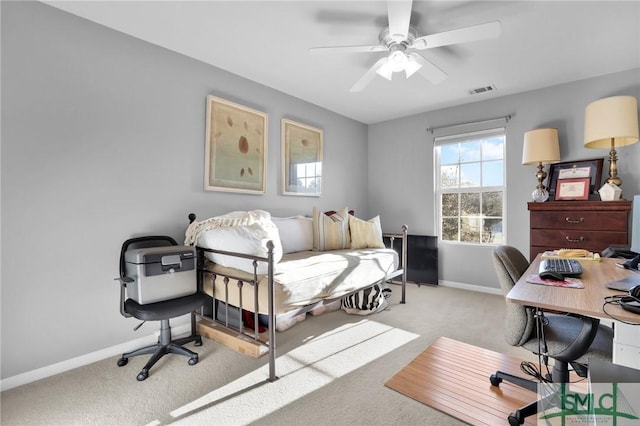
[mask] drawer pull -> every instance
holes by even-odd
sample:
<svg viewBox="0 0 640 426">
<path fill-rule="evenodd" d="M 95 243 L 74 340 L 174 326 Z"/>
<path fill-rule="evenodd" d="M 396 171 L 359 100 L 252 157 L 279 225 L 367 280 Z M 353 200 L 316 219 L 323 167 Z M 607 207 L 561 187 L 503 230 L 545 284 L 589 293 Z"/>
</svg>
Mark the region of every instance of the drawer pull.
<svg viewBox="0 0 640 426">
<path fill-rule="evenodd" d="M 565 236 L 566 241 L 570 242 L 579 243 L 577 242 L 582 242 L 584 241 L 584 237 L 572 238 L 568 237 L 570 236 Z"/>
<path fill-rule="evenodd" d="M 575 224 L 579 224 L 584 222 L 584 218 L 582 216 L 581 218 L 576 220 L 577 219 L 572 219 L 568 217 L 566 217 L 565 220 L 568 223 Z"/>
</svg>

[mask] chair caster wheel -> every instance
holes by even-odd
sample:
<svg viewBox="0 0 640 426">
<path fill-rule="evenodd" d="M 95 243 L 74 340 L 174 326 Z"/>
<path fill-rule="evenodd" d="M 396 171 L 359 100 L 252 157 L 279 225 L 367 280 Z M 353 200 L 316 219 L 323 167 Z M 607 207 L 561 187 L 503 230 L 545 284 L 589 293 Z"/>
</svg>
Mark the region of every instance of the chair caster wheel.
<svg viewBox="0 0 640 426">
<path fill-rule="evenodd" d="M 137 380 L 139 381 L 143 381 L 148 378 L 148 371 L 144 370 L 142 370 L 136 377 Z"/>
<path fill-rule="evenodd" d="M 194 365 L 198 363 L 198 357 L 193 357 L 188 360 L 188 364 L 190 365 Z"/>
<path fill-rule="evenodd" d="M 491 375 L 490 378 L 491 385 L 496 386 L 500 386 L 498 385 L 502 382 L 502 378 L 499 377 L 494 374 L 495 375 Z"/>
<path fill-rule="evenodd" d="M 195 346 L 202 346 L 203 344 L 202 339 L 200 336 L 199 338 L 195 340 Z"/>
<path fill-rule="evenodd" d="M 509 415 L 507 419 L 510 426 L 518 426 L 523 424 L 524 423 L 524 419 L 521 421 L 519 417 L 513 413 Z"/>
<path fill-rule="evenodd" d="M 128 358 L 121 357 L 117 362 L 117 365 L 120 367 L 126 366 L 128 362 Z"/>
</svg>

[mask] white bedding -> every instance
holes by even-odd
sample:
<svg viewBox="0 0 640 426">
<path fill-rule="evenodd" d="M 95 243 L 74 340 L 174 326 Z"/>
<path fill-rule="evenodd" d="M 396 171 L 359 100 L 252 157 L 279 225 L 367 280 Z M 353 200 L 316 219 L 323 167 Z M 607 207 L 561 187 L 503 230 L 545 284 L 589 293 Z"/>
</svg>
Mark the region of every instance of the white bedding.
<svg viewBox="0 0 640 426">
<path fill-rule="evenodd" d="M 276 315 L 326 299 L 335 299 L 354 291 L 371 285 L 383 279 L 398 268 L 399 256 L 393 249 L 346 249 L 321 252 L 307 251 L 285 254 L 275 266 L 274 278 L 275 284 L 275 305 Z M 225 286 L 221 277 L 217 277 L 214 293 L 210 279 L 205 280 L 205 291 L 216 299 L 226 301 L 233 306 L 241 306 L 235 281 L 231 281 L 225 296 Z M 258 295 L 258 312 L 264 314 L 268 313 L 267 298 L 267 277 L 261 274 Z M 211 263 L 207 265 L 210 271 L 225 274 L 233 273 L 235 277 L 248 281 L 252 280 L 252 274 Z M 254 289 L 250 284 L 244 284 L 242 295 L 242 307 L 254 312 Z"/>
<path fill-rule="evenodd" d="M 199 246 L 261 257 L 268 257 L 267 241 L 272 241 L 274 245 L 273 257 L 275 262 L 279 262 L 282 256 L 282 247 L 278 229 L 271 219 L 270 213 L 262 210 L 247 211 L 236 211 L 202 221 L 193 221 L 185 232 L 185 245 L 191 245 L 195 243 Z M 229 256 L 217 253 L 205 253 L 206 258 L 218 264 L 239 269 L 248 272 L 254 272 L 253 260 L 239 257 Z M 257 262 L 257 273 L 264 275 L 267 271 L 267 262 Z"/>
</svg>

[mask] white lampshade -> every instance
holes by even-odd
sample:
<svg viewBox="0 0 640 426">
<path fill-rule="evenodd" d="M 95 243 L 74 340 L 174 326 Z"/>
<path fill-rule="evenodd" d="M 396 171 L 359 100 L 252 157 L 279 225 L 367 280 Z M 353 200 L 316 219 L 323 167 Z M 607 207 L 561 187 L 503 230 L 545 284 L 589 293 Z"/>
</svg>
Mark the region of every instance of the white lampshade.
<svg viewBox="0 0 640 426">
<path fill-rule="evenodd" d="M 615 147 L 629 145 L 638 142 L 639 138 L 637 98 L 630 96 L 615 96 L 598 100 L 591 103 L 586 107 L 585 113 L 584 136 L 584 146 L 588 148 L 612 148 L 612 142 Z"/>
<path fill-rule="evenodd" d="M 523 155 L 522 164 L 548 164 L 560 162 L 560 154 L 558 136 L 558 131 L 554 128 L 544 128 L 529 131 L 525 133 L 524 138 Z"/>
</svg>

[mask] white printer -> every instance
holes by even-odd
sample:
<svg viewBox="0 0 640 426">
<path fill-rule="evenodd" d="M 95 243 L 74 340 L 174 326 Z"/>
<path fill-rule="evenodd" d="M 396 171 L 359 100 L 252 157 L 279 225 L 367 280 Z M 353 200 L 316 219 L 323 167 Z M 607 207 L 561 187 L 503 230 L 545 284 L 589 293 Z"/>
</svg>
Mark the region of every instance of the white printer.
<svg viewBox="0 0 640 426">
<path fill-rule="evenodd" d="M 126 276 L 132 278 L 135 282 L 127 284 L 127 297 L 141 304 L 146 304 L 180 297 L 195 293 L 197 289 L 195 258 L 195 249 L 190 246 L 173 246 L 167 246 L 140 248 L 127 250 L 125 254 L 125 266 Z"/>
</svg>

